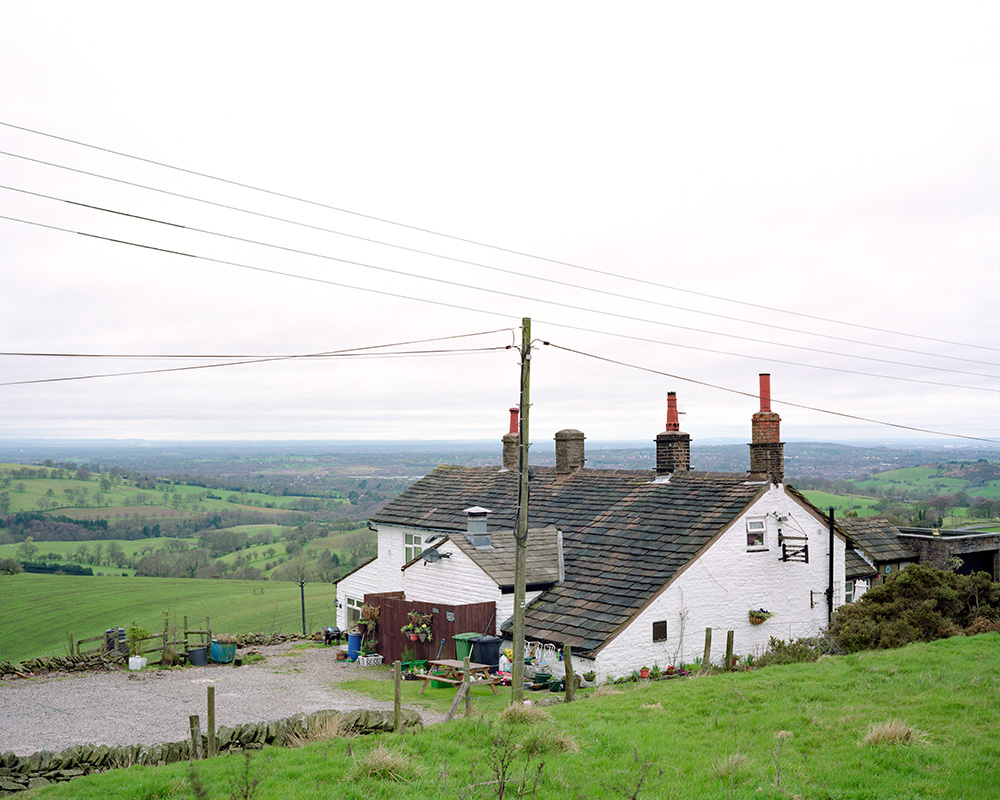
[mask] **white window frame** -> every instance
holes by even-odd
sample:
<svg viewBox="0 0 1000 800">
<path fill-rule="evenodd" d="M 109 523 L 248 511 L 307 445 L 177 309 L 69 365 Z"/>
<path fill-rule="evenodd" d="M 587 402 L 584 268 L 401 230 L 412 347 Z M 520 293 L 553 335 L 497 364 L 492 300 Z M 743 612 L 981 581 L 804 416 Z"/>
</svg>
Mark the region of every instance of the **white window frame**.
<svg viewBox="0 0 1000 800">
<path fill-rule="evenodd" d="M 404 563 L 408 563 L 418 556 L 422 551 L 422 539 L 423 535 L 419 532 L 415 533 L 404 532 Z"/>
<path fill-rule="evenodd" d="M 746 547 L 747 551 L 758 551 L 767 550 L 767 522 L 766 517 L 754 517 L 746 519 Z"/>
</svg>

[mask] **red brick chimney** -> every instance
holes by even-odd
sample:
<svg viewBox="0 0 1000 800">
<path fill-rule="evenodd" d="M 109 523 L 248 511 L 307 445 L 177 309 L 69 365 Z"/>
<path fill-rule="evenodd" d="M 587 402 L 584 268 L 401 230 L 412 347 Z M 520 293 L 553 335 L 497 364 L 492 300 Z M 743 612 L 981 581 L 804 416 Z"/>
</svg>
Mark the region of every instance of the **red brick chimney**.
<svg viewBox="0 0 1000 800">
<path fill-rule="evenodd" d="M 503 447 L 503 469 L 516 470 L 519 466 L 519 407 L 510 407 L 510 427 L 509 432 L 502 437 Z"/>
<path fill-rule="evenodd" d="M 667 398 L 668 405 L 666 426 L 665 430 L 656 436 L 656 474 L 671 474 L 675 472 L 690 470 L 690 435 L 679 431 L 679 422 L 675 392 L 669 392 Z"/>
<path fill-rule="evenodd" d="M 750 445 L 750 473 L 767 473 L 776 484 L 782 482 L 784 476 L 783 453 L 783 444 L 780 440 L 780 416 L 771 411 L 770 374 L 763 373 L 759 375 L 760 385 L 760 411 L 752 416 L 752 440 Z"/>
</svg>

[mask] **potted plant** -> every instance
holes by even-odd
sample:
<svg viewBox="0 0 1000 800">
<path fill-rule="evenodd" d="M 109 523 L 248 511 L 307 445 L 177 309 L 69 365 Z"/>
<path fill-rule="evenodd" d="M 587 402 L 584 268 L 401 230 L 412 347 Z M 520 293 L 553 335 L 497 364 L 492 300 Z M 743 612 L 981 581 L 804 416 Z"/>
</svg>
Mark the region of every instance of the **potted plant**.
<svg viewBox="0 0 1000 800">
<path fill-rule="evenodd" d="M 150 632 L 143 628 L 133 621 L 132 625 L 128 628 L 126 634 L 129 646 L 129 670 L 140 670 L 146 666 L 147 660 L 143 655 L 145 648 L 145 640 L 150 637 Z"/>
<path fill-rule="evenodd" d="M 596 679 L 596 671 L 588 671 L 583 674 L 584 680 L 588 683 L 594 683 Z"/>
<path fill-rule="evenodd" d="M 407 635 L 410 641 L 417 641 L 419 637 L 414 623 L 410 622 L 401 627 L 401 634 Z"/>
<path fill-rule="evenodd" d="M 774 614 L 763 608 L 757 609 L 749 609 L 749 620 L 751 624 L 760 625 Z"/>
<path fill-rule="evenodd" d="M 642 666 L 639 671 L 639 677 L 643 679 L 649 678 L 650 671 L 648 666 Z"/>
<path fill-rule="evenodd" d="M 219 663 L 230 663 L 234 660 L 237 643 L 237 639 L 227 634 L 221 634 L 212 639 L 210 653 L 212 661 Z"/>
<path fill-rule="evenodd" d="M 421 642 L 429 641 L 433 641 L 433 635 L 432 635 L 429 623 L 421 623 L 415 627 L 418 638 Z"/>
</svg>

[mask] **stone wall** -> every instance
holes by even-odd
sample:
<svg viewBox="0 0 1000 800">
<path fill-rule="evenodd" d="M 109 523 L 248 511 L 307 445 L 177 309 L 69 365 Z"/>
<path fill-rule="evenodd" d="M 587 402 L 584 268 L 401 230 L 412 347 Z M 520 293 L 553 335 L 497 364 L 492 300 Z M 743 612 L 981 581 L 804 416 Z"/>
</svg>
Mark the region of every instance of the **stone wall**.
<svg viewBox="0 0 1000 800">
<path fill-rule="evenodd" d="M 79 745 L 57 753 L 43 751 L 27 756 L 18 756 L 11 752 L 0 754 L 0 795 L 7 795 L 55 782 L 63 782 L 88 774 L 140 764 L 153 766 L 191 759 L 191 740 L 158 745 L 137 745 L 114 747 L 103 745 Z M 284 746 L 292 736 L 303 737 L 331 720 L 337 720 L 339 730 L 345 734 L 365 734 L 392 731 L 394 726 L 393 711 L 358 710 L 343 712 L 326 710 L 307 715 L 302 714 L 270 722 L 250 723 L 230 728 L 223 726 L 218 729 L 216 739 L 219 752 L 261 748 L 266 745 Z M 415 711 L 403 709 L 403 728 L 421 727 L 420 717 Z M 201 752 L 207 751 L 207 733 L 202 733 Z"/>
</svg>

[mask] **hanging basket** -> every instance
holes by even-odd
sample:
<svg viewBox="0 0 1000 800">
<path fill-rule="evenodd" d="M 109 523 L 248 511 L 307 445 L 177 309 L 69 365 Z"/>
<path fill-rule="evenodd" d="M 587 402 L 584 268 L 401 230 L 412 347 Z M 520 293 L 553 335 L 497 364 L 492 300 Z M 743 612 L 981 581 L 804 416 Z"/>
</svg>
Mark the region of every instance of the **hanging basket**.
<svg viewBox="0 0 1000 800">
<path fill-rule="evenodd" d="M 754 625 L 759 625 L 764 623 L 766 618 L 754 617 L 751 616 L 749 619 L 750 623 Z"/>
</svg>

